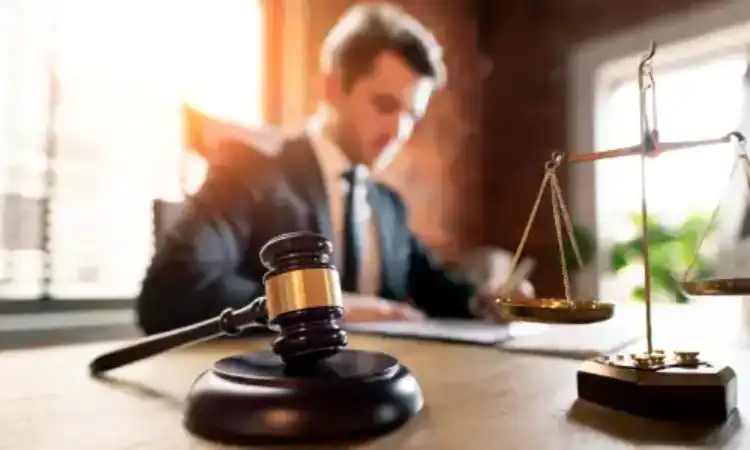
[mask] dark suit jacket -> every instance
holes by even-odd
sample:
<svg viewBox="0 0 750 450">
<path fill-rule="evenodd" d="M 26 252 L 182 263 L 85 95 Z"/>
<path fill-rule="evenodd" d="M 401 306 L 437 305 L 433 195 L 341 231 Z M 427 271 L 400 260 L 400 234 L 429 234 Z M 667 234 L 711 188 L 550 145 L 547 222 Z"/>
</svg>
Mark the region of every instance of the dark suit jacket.
<svg viewBox="0 0 750 450">
<path fill-rule="evenodd" d="M 137 303 L 137 316 L 141 328 L 148 334 L 177 328 L 216 316 L 226 307 L 239 308 L 264 292 L 262 277 L 265 271 L 259 259 L 259 250 L 268 240 L 282 233 L 305 230 L 319 233 L 332 239 L 332 226 L 320 168 L 310 143 L 305 135 L 289 137 L 273 156 L 236 142 L 223 144 L 210 166 L 205 182 L 197 194 L 190 199 L 184 212 L 164 237 L 147 271 Z M 412 298 L 416 306 L 432 317 L 471 317 L 467 303 L 475 291 L 472 285 L 445 271 L 408 227 L 406 207 L 398 194 L 384 185 L 372 182 L 368 189 L 370 202 L 375 212 L 382 256 L 382 278 L 380 294 L 383 298 L 399 301 Z"/>
</svg>

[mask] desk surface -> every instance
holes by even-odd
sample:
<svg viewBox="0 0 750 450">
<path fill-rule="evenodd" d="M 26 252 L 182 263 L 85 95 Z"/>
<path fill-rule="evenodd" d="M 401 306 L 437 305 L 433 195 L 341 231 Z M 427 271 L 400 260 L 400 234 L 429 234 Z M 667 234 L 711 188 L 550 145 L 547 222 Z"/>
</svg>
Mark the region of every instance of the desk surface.
<svg viewBox="0 0 750 450">
<path fill-rule="evenodd" d="M 416 374 L 424 391 L 426 406 L 422 414 L 399 430 L 383 438 L 349 448 L 376 449 L 498 449 L 561 450 L 710 447 L 715 448 L 750 448 L 750 435 L 739 427 L 739 417 L 720 428 L 709 432 L 648 421 L 576 402 L 575 376 L 579 361 L 529 355 L 504 353 L 496 349 L 415 341 L 354 336 L 351 347 L 383 351 L 395 355 Z M 192 437 L 182 427 L 182 403 L 195 377 L 219 357 L 267 347 L 266 338 L 251 341 L 215 342 L 171 352 L 112 372 L 113 383 L 91 380 L 87 373 L 87 363 L 100 353 L 120 344 L 114 343 L 4 352 L 0 354 L 0 449 L 58 450 L 64 448 L 81 450 L 158 449 L 225 449 Z M 732 363 L 740 377 L 740 409 L 750 411 L 750 389 L 743 389 L 743 367 L 750 367 L 750 354 L 734 352 Z"/>
</svg>

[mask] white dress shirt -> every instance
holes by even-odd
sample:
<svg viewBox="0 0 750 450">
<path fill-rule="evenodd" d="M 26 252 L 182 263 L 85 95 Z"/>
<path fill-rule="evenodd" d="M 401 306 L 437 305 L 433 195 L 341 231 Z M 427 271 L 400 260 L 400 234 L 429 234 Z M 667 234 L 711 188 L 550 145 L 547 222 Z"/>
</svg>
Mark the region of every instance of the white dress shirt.
<svg viewBox="0 0 750 450">
<path fill-rule="evenodd" d="M 348 193 L 349 186 L 342 175 L 351 168 L 351 162 L 337 145 L 324 135 L 318 122 L 312 120 L 307 129 L 312 146 L 322 171 L 325 191 L 327 195 L 333 228 L 334 264 L 339 268 L 343 268 L 344 244 L 344 230 L 345 198 Z M 377 226 L 375 222 L 374 212 L 368 203 L 365 183 L 357 183 L 358 189 L 355 193 L 354 202 L 354 220 L 365 226 L 362 259 L 359 264 L 358 285 L 358 293 L 368 295 L 378 295 L 381 283 L 381 258 Z M 357 172 L 357 176 L 366 179 L 369 175 L 366 169 Z"/>
</svg>

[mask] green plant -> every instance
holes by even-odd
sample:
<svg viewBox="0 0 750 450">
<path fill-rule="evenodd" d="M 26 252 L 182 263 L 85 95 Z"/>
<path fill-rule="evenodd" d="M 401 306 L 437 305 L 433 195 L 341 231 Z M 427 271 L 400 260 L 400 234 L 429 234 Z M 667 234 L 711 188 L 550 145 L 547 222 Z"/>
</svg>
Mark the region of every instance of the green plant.
<svg viewBox="0 0 750 450">
<path fill-rule="evenodd" d="M 686 303 L 690 300 L 679 287 L 679 283 L 696 253 L 700 238 L 709 223 L 708 218 L 703 216 L 692 216 L 677 227 L 668 227 L 651 218 L 648 223 L 649 254 L 652 300 L 670 299 L 677 303 Z M 612 273 L 616 274 L 630 266 L 643 264 L 643 234 L 639 233 L 634 239 L 615 244 L 610 253 L 610 266 Z M 710 277 L 713 273 L 712 263 L 702 255 L 698 254 L 690 276 L 695 278 Z M 635 287 L 632 293 L 633 298 L 637 300 L 645 300 L 645 287 L 641 285 Z M 632 221 L 641 230 L 641 215 L 634 215 Z"/>
<path fill-rule="evenodd" d="M 585 228 L 578 225 L 573 225 L 573 233 L 581 258 L 581 263 L 583 267 L 580 267 L 569 239 L 565 238 L 563 244 L 565 265 L 571 275 L 576 273 L 590 264 L 593 260 L 597 252 L 596 239 L 595 235 Z"/>
</svg>

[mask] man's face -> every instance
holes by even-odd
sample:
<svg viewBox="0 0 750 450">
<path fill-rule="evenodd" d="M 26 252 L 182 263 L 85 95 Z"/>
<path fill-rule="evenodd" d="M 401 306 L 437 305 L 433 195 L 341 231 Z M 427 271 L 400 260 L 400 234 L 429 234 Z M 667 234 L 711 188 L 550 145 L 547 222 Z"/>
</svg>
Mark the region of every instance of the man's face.
<svg viewBox="0 0 750 450">
<path fill-rule="evenodd" d="M 350 154 L 366 165 L 381 167 L 387 164 L 412 134 L 415 124 L 423 117 L 435 84 L 430 80 L 419 76 L 396 54 L 384 52 L 375 59 L 372 72 L 355 81 L 354 85 L 347 91 L 334 80 L 328 94 L 328 102 L 334 110 L 338 119 L 339 138 Z"/>
</svg>

